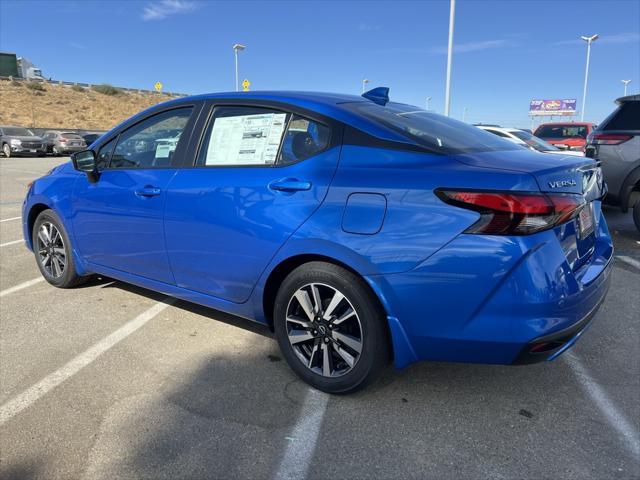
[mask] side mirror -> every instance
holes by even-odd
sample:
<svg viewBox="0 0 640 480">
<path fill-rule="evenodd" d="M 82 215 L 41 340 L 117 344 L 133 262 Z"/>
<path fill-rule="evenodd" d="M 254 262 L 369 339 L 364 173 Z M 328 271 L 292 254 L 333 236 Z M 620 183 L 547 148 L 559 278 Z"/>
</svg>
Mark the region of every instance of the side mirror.
<svg viewBox="0 0 640 480">
<path fill-rule="evenodd" d="M 93 183 L 97 182 L 99 174 L 97 169 L 96 162 L 95 153 L 91 150 L 86 150 L 80 152 L 74 153 L 71 157 L 72 162 L 75 169 L 86 173 L 88 178 L 89 182 Z"/>
</svg>

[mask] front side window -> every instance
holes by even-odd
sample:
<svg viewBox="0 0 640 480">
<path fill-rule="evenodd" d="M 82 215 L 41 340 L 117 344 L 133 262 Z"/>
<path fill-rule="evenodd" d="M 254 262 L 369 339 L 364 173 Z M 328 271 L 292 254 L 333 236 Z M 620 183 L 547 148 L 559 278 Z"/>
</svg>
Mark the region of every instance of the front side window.
<svg viewBox="0 0 640 480">
<path fill-rule="evenodd" d="M 476 127 L 414 106 L 396 103 L 389 103 L 383 106 L 370 102 L 354 102 L 344 105 L 353 111 L 398 132 L 412 141 L 436 154 L 458 154 L 476 152 L 515 150 L 521 148 L 510 141 L 501 138 Z"/>
<path fill-rule="evenodd" d="M 273 165 L 276 161 L 287 123 L 289 114 L 264 108 L 244 107 L 229 107 L 216 107 L 212 120 L 209 125 L 197 159 L 197 164 L 201 166 L 264 166 Z"/>
<path fill-rule="evenodd" d="M 103 146 L 102 146 L 97 155 L 96 162 L 96 166 L 98 170 L 102 170 L 108 167 L 110 158 L 116 142 L 117 138 L 116 137 Z"/>
<path fill-rule="evenodd" d="M 192 107 L 185 107 L 160 113 L 137 124 L 120 134 L 115 148 L 111 157 L 109 168 L 153 168 L 170 166 L 172 158 L 192 112 Z"/>
</svg>

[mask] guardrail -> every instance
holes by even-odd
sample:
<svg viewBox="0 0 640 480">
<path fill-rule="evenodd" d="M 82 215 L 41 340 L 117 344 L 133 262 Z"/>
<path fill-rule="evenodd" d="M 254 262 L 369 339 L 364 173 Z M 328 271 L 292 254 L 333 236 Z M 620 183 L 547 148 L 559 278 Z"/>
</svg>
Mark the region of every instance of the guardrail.
<svg viewBox="0 0 640 480">
<path fill-rule="evenodd" d="M 66 86 L 70 87 L 73 86 L 77 86 L 89 88 L 106 85 L 104 84 L 95 84 L 80 82 L 76 82 L 48 79 L 50 80 L 42 79 L 26 79 L 19 77 L 12 77 L 0 76 L 0 80 L 26 82 L 32 82 L 45 83 L 53 85 Z M 113 86 L 115 88 L 122 91 L 147 94 L 164 95 L 175 97 L 183 97 L 188 96 L 188 94 L 173 92 L 160 92 L 153 90 L 142 89 Z"/>
</svg>

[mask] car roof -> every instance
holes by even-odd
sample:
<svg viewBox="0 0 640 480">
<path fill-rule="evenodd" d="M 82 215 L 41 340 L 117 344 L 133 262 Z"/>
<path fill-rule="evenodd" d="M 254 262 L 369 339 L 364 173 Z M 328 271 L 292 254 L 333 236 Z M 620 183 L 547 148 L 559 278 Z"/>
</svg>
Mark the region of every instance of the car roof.
<svg viewBox="0 0 640 480">
<path fill-rule="evenodd" d="M 559 125 L 565 125 L 586 126 L 591 126 L 595 125 L 594 123 L 590 122 L 581 122 L 568 121 L 564 122 L 548 122 L 540 124 L 537 128 L 539 128 L 543 126 L 552 125 L 550 126 Z"/>
<path fill-rule="evenodd" d="M 633 94 L 635 95 L 630 95 L 616 99 L 615 103 L 619 105 L 623 104 L 621 103 L 626 103 L 634 101 L 640 101 L 640 94 Z"/>
<path fill-rule="evenodd" d="M 372 101 L 361 96 L 335 93 L 292 91 L 253 91 L 251 92 L 233 92 L 211 93 L 177 98 L 160 104 L 155 105 L 127 120 L 123 124 L 116 126 L 113 130 L 119 129 L 123 125 L 129 125 L 137 121 L 140 117 L 168 107 L 184 105 L 196 101 L 213 101 L 217 100 L 232 101 L 237 100 L 245 104 L 246 100 L 260 102 L 279 103 L 318 113 L 324 116 L 361 129 L 366 132 L 382 139 L 411 144 L 412 143 L 408 138 L 393 130 L 347 107 L 348 104 L 359 103 L 373 103 Z"/>
</svg>

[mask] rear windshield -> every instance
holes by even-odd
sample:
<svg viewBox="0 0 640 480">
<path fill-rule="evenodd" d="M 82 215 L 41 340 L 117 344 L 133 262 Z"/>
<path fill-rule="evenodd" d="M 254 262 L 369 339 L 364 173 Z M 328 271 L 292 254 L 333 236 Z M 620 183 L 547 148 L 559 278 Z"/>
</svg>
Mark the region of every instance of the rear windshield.
<svg viewBox="0 0 640 480">
<path fill-rule="evenodd" d="M 12 136 L 35 136 L 33 132 L 32 131 L 25 128 L 17 127 L 2 127 L 1 131 L 5 134 L 3 135 Z"/>
<path fill-rule="evenodd" d="M 67 139 L 80 139 L 82 138 L 78 135 L 73 133 L 62 133 L 60 136 Z"/>
<path fill-rule="evenodd" d="M 539 151 L 546 151 L 559 150 L 558 148 L 552 145 L 529 133 L 521 130 L 514 130 L 510 132 L 510 133 L 522 140 L 530 146 L 534 148 Z"/>
<path fill-rule="evenodd" d="M 606 120 L 600 130 L 606 131 L 609 130 L 640 130 L 640 101 L 631 101 L 623 104 Z"/>
<path fill-rule="evenodd" d="M 536 130 L 535 135 L 542 138 L 556 139 L 579 138 L 586 138 L 588 134 L 587 127 L 578 125 L 567 124 L 565 125 L 545 125 L 541 126 Z"/>
<path fill-rule="evenodd" d="M 512 142 L 498 137 L 474 126 L 431 112 L 409 105 L 394 103 L 389 103 L 383 106 L 370 102 L 355 102 L 344 105 L 348 108 L 374 121 L 382 124 L 402 134 L 411 140 L 435 153 L 444 154 L 452 154 L 493 151 L 516 150 L 521 148 Z"/>
</svg>

